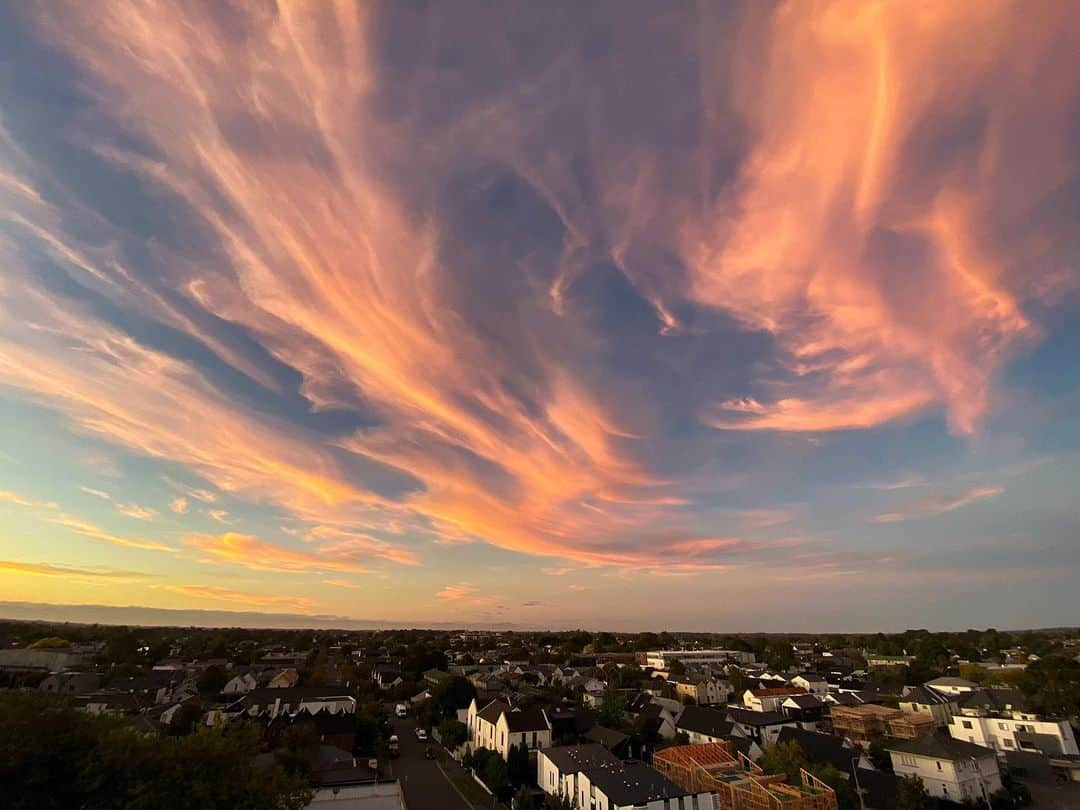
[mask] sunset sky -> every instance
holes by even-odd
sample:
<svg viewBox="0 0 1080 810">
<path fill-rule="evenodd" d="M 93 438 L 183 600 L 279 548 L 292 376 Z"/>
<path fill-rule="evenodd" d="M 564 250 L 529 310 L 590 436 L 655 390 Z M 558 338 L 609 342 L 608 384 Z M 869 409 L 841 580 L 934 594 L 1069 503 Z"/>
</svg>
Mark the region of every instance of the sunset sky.
<svg viewBox="0 0 1080 810">
<path fill-rule="evenodd" d="M 0 600 L 327 615 L 410 624 L 449 622 L 625 629 L 854 630 L 1076 624 L 1080 599 L 1080 3 L 815 0 L 731 3 L 199 2 L 46 2 L 0 9 Z"/>
</svg>

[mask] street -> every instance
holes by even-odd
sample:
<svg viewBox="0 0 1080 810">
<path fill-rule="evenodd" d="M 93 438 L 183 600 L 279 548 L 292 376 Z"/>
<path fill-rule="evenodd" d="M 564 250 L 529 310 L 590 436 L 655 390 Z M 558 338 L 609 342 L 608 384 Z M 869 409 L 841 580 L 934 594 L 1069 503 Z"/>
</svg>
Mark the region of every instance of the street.
<svg viewBox="0 0 1080 810">
<path fill-rule="evenodd" d="M 403 719 L 393 718 L 392 723 L 400 742 L 400 757 L 391 761 L 393 772 L 401 784 L 408 810 L 471 810 L 470 806 L 465 802 L 443 775 L 435 761 L 424 759 L 424 750 L 427 744 L 437 747 L 435 742 L 421 743 L 415 739 L 416 721 L 412 718 Z"/>
</svg>

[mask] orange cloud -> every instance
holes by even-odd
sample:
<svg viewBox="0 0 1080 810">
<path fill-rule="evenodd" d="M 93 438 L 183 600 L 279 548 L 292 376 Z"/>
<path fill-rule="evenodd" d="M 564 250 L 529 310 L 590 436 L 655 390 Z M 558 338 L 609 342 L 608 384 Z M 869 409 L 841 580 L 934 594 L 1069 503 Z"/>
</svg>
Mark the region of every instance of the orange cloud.
<svg viewBox="0 0 1080 810">
<path fill-rule="evenodd" d="M 235 565 L 255 570 L 292 573 L 310 571 L 338 571 L 358 574 L 369 573 L 369 569 L 358 562 L 366 557 L 353 548 L 342 548 L 312 552 L 289 549 L 251 536 L 229 532 L 221 535 L 193 535 L 185 539 L 187 545 L 199 551 L 204 561 L 214 563 Z"/>
<path fill-rule="evenodd" d="M 557 146 L 529 147 L 559 136 L 541 112 L 578 85 L 575 59 L 558 60 L 543 77 L 519 75 L 507 97 L 485 98 L 436 131 L 415 132 L 388 113 L 379 86 L 377 27 L 367 5 L 283 6 L 272 13 L 245 6 L 224 22 L 209 8 L 150 0 L 133 7 L 73 3 L 39 21 L 50 40 L 81 67 L 96 113 L 121 130 L 128 148 L 92 143 L 93 154 L 165 193 L 202 229 L 210 251 L 165 256 L 170 288 L 205 320 L 181 312 L 113 255 L 68 235 L 60 211 L 17 173 L 4 174 L 13 229 L 89 287 L 181 330 L 269 391 L 281 385 L 204 325 L 211 317 L 241 329 L 301 376 L 300 392 L 314 408 L 370 411 L 372 426 L 333 440 L 231 400 L 191 364 L 148 347 L 17 272 L 0 281 L 0 379 L 24 397 L 63 414 L 78 430 L 151 457 L 176 462 L 226 494 L 281 506 L 310 529 L 311 552 L 283 549 L 237 533 L 195 540 L 217 562 L 265 558 L 279 570 L 318 570 L 315 559 L 416 562 L 415 553 L 373 535 L 415 533 L 450 541 L 482 539 L 506 548 L 594 565 L 700 570 L 727 565 L 756 545 L 691 530 L 694 501 L 684 476 L 655 472 L 659 403 L 592 370 L 592 349 L 610 340 L 577 320 L 572 285 L 594 259 L 614 261 L 655 312 L 659 330 L 677 336 L 684 304 L 729 313 L 743 329 L 768 333 L 777 354 L 744 392 L 728 392 L 696 411 L 705 424 L 728 430 L 825 431 L 868 428 L 944 406 L 955 432 L 974 432 L 992 404 L 994 373 L 1013 351 L 1038 333 L 1023 304 L 1060 295 L 1061 285 L 995 245 L 993 222 L 1015 220 L 1056 186 L 1072 155 L 1060 117 L 1074 99 L 1070 82 L 1055 83 L 1041 99 L 1028 92 L 1033 74 L 1070 75 L 1071 52 L 1058 41 L 1044 58 L 1044 37 L 1020 7 L 972 2 L 926 7 L 844 0 L 752 8 L 734 49 L 716 47 L 706 18 L 699 36 L 675 39 L 711 43 L 698 59 L 700 128 L 673 157 L 589 130 L 588 172 L 569 171 Z M 437 198 L 466 143 L 469 162 L 511 165 L 555 213 L 566 235 L 554 268 L 497 260 L 491 276 L 515 276 L 534 296 L 499 320 L 477 323 L 457 282 L 472 262 L 455 259 L 459 227 L 439 220 Z M 921 140 L 936 118 L 968 108 L 985 112 L 988 127 L 962 160 L 935 160 Z M 350 469 L 353 462 L 385 466 L 418 483 L 397 499 L 377 495 Z M 1018 118 L 1048 122 L 1029 171 L 1015 178 L 1002 155 L 1026 147 Z M 735 130 L 748 146 L 732 186 L 712 187 Z M 902 261 L 877 246 L 884 239 L 912 246 Z M 1057 31 L 1076 30 L 1061 3 Z M 601 124 L 604 114 L 568 116 Z M 717 114 L 731 95 L 734 115 Z"/>
<path fill-rule="evenodd" d="M 60 578 L 68 581 L 92 584 L 115 584 L 136 582 L 150 578 L 152 575 L 137 572 L 103 568 L 85 568 L 43 563 L 31 563 L 19 561 L 0 560 L 0 573 Z"/>
<path fill-rule="evenodd" d="M 153 540 L 122 537 L 106 531 L 87 521 L 74 517 L 63 515 L 49 520 L 51 522 L 69 529 L 77 534 L 93 539 L 102 541 L 118 547 L 172 553 L 176 553 L 177 549 L 162 543 Z"/>
<path fill-rule="evenodd" d="M 956 510 L 973 503 L 995 497 L 1003 493 L 1005 488 L 997 486 L 974 487 L 957 493 L 951 493 L 919 499 L 902 512 L 885 513 L 877 515 L 870 520 L 874 523 L 893 523 L 911 519 L 937 515 Z"/>
<path fill-rule="evenodd" d="M 311 613 L 317 606 L 316 602 L 310 598 L 232 590 L 213 586 L 175 585 L 165 585 L 163 589 L 200 600 L 221 601 L 240 604 L 247 607 L 268 608 L 283 608 L 303 613 Z"/>
<path fill-rule="evenodd" d="M 117 509 L 120 513 L 128 517 L 140 520 L 149 521 L 158 516 L 157 510 L 134 503 L 129 503 L 125 504 L 118 504 Z"/>
<path fill-rule="evenodd" d="M 189 503 L 187 499 L 183 497 L 178 497 L 170 500 L 170 510 L 177 514 L 184 514 L 188 512 L 189 508 Z"/>
</svg>

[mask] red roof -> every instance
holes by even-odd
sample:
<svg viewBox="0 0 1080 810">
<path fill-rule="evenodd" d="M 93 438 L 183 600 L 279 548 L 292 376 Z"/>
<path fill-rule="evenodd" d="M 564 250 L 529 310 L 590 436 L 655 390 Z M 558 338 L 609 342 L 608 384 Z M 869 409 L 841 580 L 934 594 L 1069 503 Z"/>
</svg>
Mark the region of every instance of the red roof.
<svg viewBox="0 0 1080 810">
<path fill-rule="evenodd" d="M 787 695 L 808 694 L 807 690 L 800 687 L 785 687 L 781 688 L 771 688 L 752 690 L 752 695 L 756 697 L 785 696 Z"/>
</svg>

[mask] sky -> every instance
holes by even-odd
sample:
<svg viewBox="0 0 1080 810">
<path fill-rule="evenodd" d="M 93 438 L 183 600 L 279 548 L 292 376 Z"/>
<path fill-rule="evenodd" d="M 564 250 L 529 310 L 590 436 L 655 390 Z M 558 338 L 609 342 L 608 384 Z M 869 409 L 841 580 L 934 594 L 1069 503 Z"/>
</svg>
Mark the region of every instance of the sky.
<svg viewBox="0 0 1080 810">
<path fill-rule="evenodd" d="M 1080 565 L 1080 226 L 1080 5 L 1060 2 L 669 2 L 509 2 L 76 2 L 4 3 L 0 12 L 0 601 L 341 617 L 391 623 L 739 631 L 839 631 L 1077 624 Z"/>
</svg>

